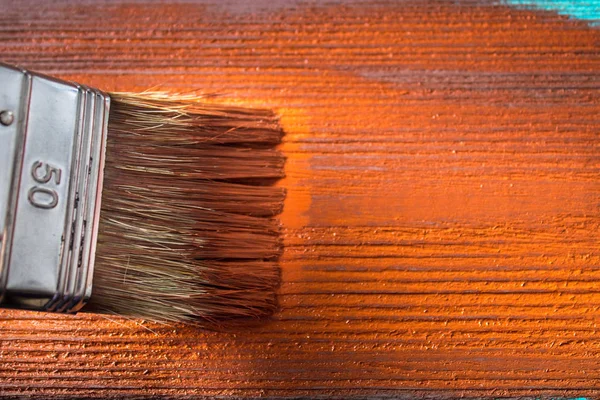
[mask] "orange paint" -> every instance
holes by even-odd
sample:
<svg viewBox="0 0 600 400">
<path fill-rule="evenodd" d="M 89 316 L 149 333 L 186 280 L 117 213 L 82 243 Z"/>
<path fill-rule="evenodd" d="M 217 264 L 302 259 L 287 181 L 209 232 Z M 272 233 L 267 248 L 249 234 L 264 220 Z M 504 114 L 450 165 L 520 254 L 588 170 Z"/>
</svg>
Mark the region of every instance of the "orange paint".
<svg viewBox="0 0 600 400">
<path fill-rule="evenodd" d="M 599 30 L 552 13 L 518 10 L 485 2 L 377 2 L 317 4 L 264 2 L 157 4 L 152 3 L 55 6 L 33 0 L 14 6 L 12 17 L 0 20 L 4 59 L 109 90 L 142 90 L 153 87 L 180 91 L 197 90 L 223 94 L 218 100 L 276 108 L 287 133 L 282 149 L 288 158 L 283 186 L 289 189 L 282 220 L 286 249 L 282 260 L 281 311 L 268 323 L 229 333 L 200 332 L 190 327 L 164 327 L 84 315 L 69 317 L 5 311 L 0 313 L 0 394 L 52 396 L 97 394 L 115 397 L 130 395 L 409 397 L 600 396 L 595 378 L 600 374 L 597 322 L 600 306 L 598 237 L 600 196 L 598 147 L 599 81 Z"/>
<path fill-rule="evenodd" d="M 310 218 L 309 213 L 311 206 L 311 199 L 310 186 L 306 184 L 308 176 L 304 171 L 310 170 L 310 155 L 298 153 L 300 146 L 292 140 L 285 140 L 280 150 L 285 154 L 292 154 L 296 153 L 294 157 L 288 157 L 285 168 L 286 174 L 286 178 L 278 183 L 278 185 L 286 188 L 287 194 L 283 212 L 279 217 L 283 228 L 287 230 L 292 229 L 300 229 L 309 224 Z M 287 136 L 301 140 L 310 136 L 312 132 L 308 131 L 310 122 L 297 110 L 292 108 L 285 108 L 277 111 L 281 115 L 280 123 Z"/>
</svg>

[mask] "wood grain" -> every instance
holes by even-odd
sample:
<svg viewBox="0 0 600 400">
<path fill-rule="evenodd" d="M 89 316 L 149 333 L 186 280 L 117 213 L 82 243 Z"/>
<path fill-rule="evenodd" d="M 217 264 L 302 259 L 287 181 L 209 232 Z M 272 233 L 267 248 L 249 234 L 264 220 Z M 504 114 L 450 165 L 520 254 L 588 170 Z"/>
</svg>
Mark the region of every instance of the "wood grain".
<svg viewBox="0 0 600 400">
<path fill-rule="evenodd" d="M 153 87 L 179 91 L 197 90 L 222 94 L 224 101 L 275 108 L 288 134 L 282 147 L 288 158 L 284 185 L 289 191 L 282 220 L 286 245 L 280 294 L 281 311 L 270 322 L 235 332 L 217 333 L 88 315 L 56 316 L 14 311 L 0 311 L 0 395 L 44 398 L 154 396 L 181 398 L 194 396 L 428 398 L 527 396 L 600 396 L 600 255 L 598 239 L 600 224 L 599 112 L 600 108 L 600 32 L 585 23 L 549 12 L 521 10 L 485 1 L 365 1 L 301 2 L 236 0 L 166 3 L 150 1 L 4 1 L 0 15 L 1 59 L 108 90 L 141 90 Z"/>
</svg>

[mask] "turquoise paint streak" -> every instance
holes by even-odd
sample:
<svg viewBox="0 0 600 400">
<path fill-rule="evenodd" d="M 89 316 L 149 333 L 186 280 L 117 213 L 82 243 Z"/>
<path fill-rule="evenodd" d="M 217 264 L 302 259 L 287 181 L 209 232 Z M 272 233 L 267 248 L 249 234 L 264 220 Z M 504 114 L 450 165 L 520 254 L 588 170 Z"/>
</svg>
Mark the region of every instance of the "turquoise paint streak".
<svg viewBox="0 0 600 400">
<path fill-rule="evenodd" d="M 589 400 L 588 398 L 584 397 L 579 397 L 575 398 L 551 398 L 548 400 Z M 540 398 L 535 400 L 544 400 Z"/>
<path fill-rule="evenodd" d="M 555 11 L 561 14 L 584 20 L 590 21 L 590 25 L 596 26 L 600 26 L 600 0 L 517 0 L 506 0 L 507 4 L 529 8 L 534 8 L 546 10 Z"/>
<path fill-rule="evenodd" d="M 533 400 L 591 400 L 591 399 L 584 397 L 570 398 L 556 397 L 553 397 L 549 398 L 533 398 Z M 497 398 L 494 400 L 502 400 L 502 398 Z M 511 398 L 509 399 L 515 400 L 518 398 Z"/>
</svg>

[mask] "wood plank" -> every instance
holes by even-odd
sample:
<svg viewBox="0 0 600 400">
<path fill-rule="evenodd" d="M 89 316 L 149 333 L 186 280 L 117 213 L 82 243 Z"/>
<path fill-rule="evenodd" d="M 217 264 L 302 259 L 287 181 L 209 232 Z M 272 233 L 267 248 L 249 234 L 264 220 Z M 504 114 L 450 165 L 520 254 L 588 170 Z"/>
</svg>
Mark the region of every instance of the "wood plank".
<svg viewBox="0 0 600 400">
<path fill-rule="evenodd" d="M 108 90 L 196 90 L 222 94 L 222 101 L 276 108 L 287 133 L 282 149 L 287 154 L 287 178 L 280 183 L 289 189 L 282 220 L 286 247 L 282 262 L 281 309 L 270 321 L 238 331 L 222 333 L 90 315 L 58 316 L 6 310 L 0 312 L 0 395 L 48 398 L 156 396 L 182 398 L 198 396 L 428 398 L 524 396 L 599 396 L 600 252 L 598 248 L 600 189 L 599 125 L 600 97 L 600 30 L 548 11 L 515 8 L 485 0 L 419 2 L 406 0 L 308 2 L 216 0 L 194 2 L 27 0 L 4 6 L 0 19 L 1 59 Z"/>
</svg>

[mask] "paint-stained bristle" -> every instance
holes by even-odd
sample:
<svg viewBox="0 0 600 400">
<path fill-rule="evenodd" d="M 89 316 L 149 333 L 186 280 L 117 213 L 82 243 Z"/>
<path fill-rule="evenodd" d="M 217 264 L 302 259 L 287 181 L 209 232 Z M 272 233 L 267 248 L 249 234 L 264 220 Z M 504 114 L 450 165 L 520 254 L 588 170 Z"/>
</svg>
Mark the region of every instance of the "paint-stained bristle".
<svg viewBox="0 0 600 400">
<path fill-rule="evenodd" d="M 138 317 L 159 321 L 192 321 L 202 324 L 210 324 L 238 317 L 258 317 L 270 314 L 275 306 L 275 290 L 279 280 L 277 261 L 281 248 L 278 223 L 272 218 L 282 210 L 284 190 L 270 185 L 283 175 L 284 158 L 274 147 L 280 142 L 283 133 L 271 111 L 203 104 L 190 97 L 172 97 L 161 94 L 112 94 L 99 237 L 97 247 L 92 296 L 85 310 Z"/>
</svg>

